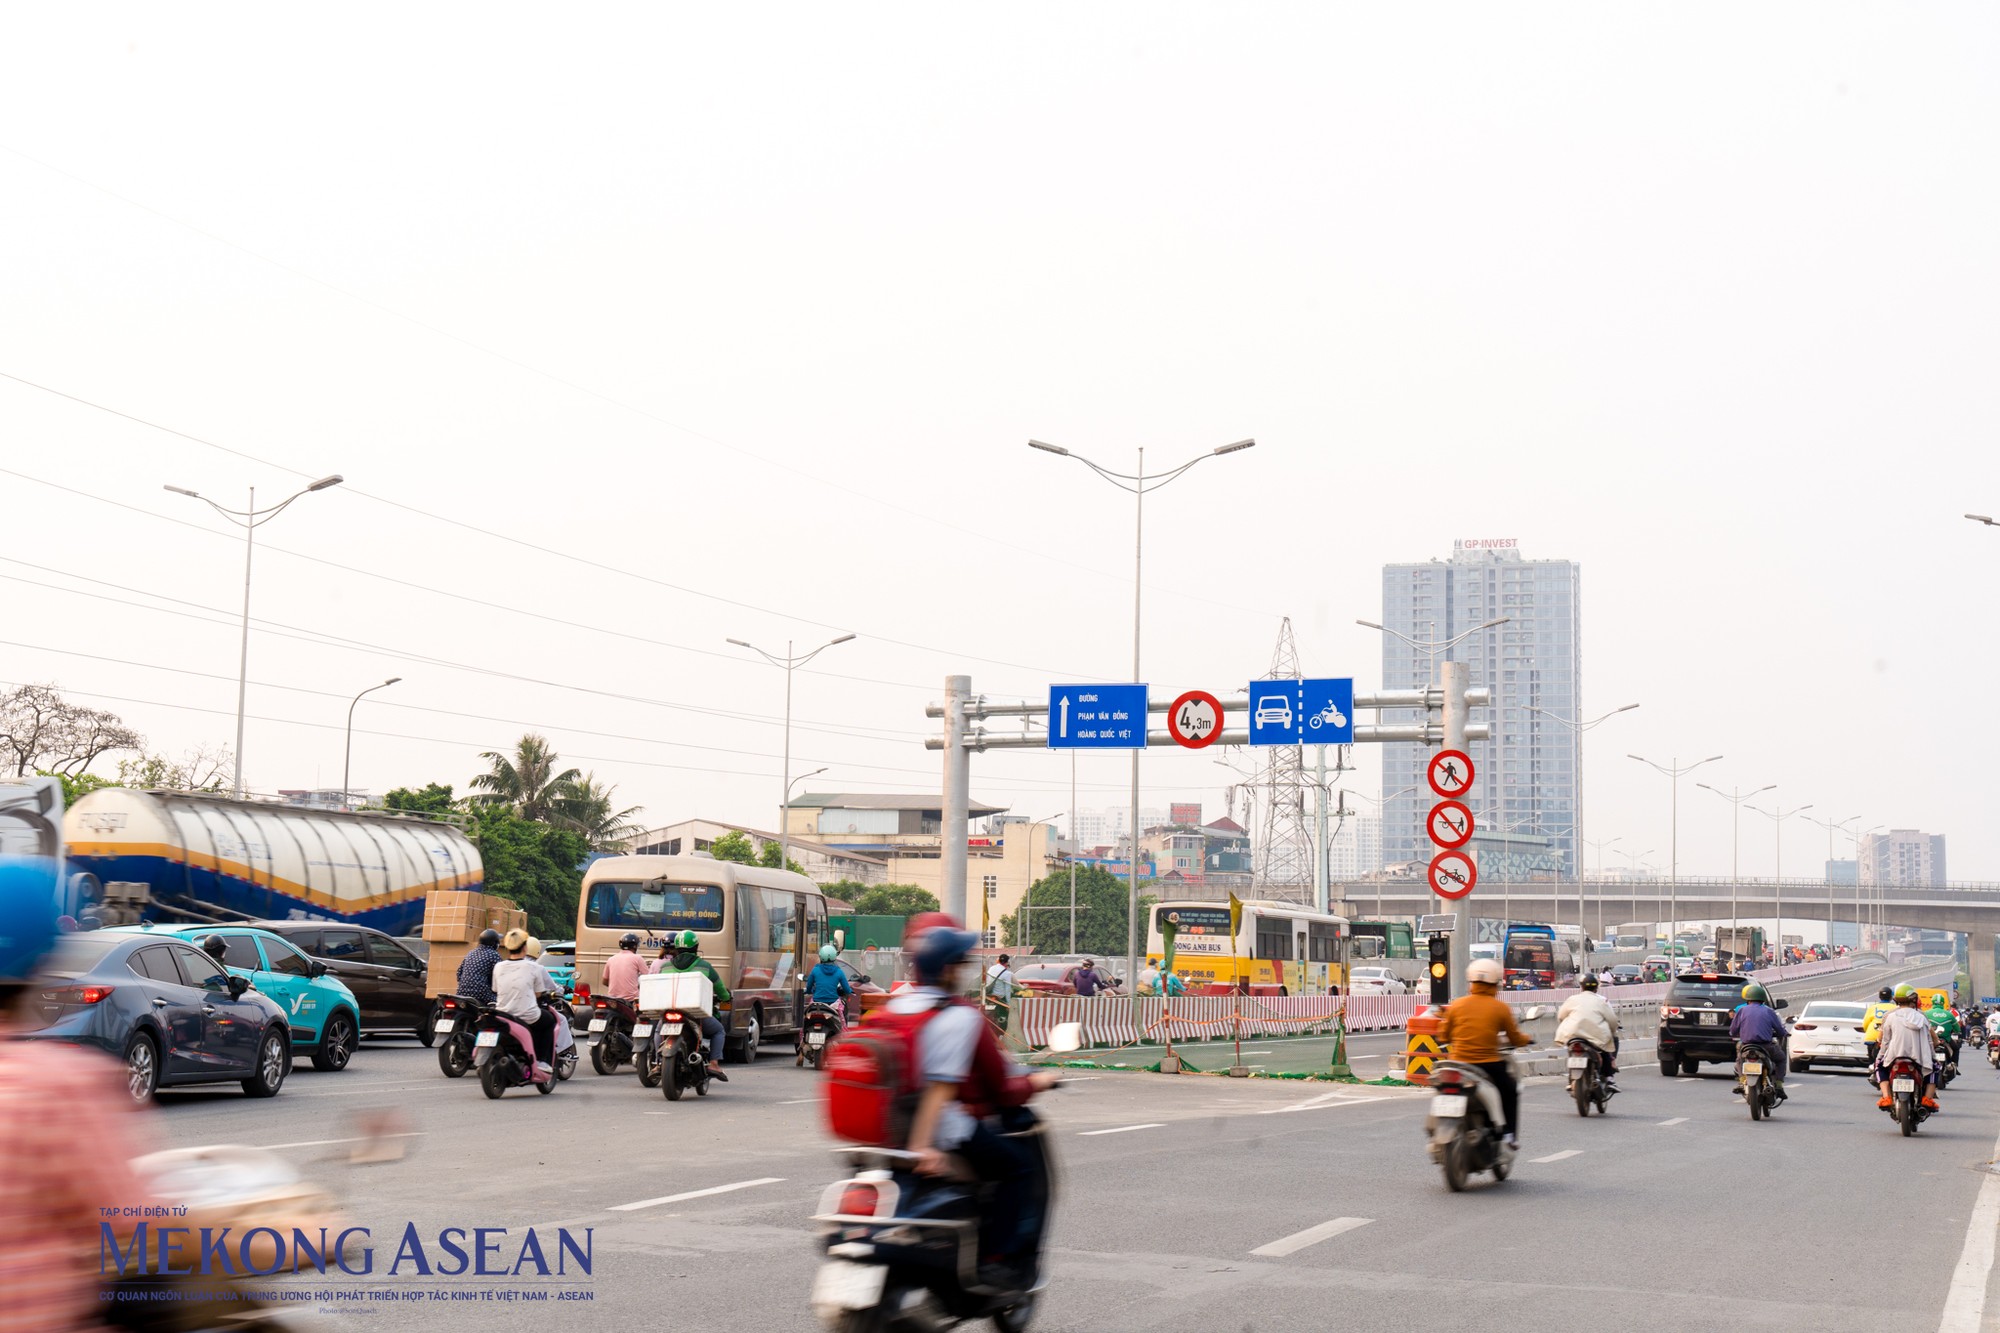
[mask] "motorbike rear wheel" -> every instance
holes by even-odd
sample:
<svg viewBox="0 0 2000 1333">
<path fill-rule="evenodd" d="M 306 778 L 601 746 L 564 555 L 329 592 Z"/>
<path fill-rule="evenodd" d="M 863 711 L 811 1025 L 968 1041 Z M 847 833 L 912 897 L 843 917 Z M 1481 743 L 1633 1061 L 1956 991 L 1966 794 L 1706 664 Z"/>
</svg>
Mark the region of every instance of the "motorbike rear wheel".
<svg viewBox="0 0 2000 1333">
<path fill-rule="evenodd" d="M 1749 1107 L 1750 1116 L 1753 1121 L 1761 1120 L 1764 1115 L 1763 1099 L 1760 1081 L 1753 1080 L 1745 1087 L 1744 1098 Z"/>
<path fill-rule="evenodd" d="M 836 1333 L 880 1333 L 887 1327 L 883 1310 L 877 1309 L 843 1312 L 834 1327 Z"/>
<path fill-rule="evenodd" d="M 640 1051 L 635 1057 L 635 1067 L 639 1080 L 643 1087 L 650 1089 L 658 1086 L 661 1078 L 661 1068 L 658 1047 L 654 1045 Z"/>
<path fill-rule="evenodd" d="M 1025 1295 L 1016 1305 L 995 1313 L 992 1319 L 998 1333 L 1025 1333 L 1032 1321 L 1037 1299 L 1034 1294 Z"/>
<path fill-rule="evenodd" d="M 607 1054 L 603 1043 L 600 1041 L 592 1044 L 590 1057 L 592 1066 L 595 1072 L 600 1075 L 607 1075 L 613 1072 L 613 1067 L 606 1058 Z"/>
<path fill-rule="evenodd" d="M 1471 1148 L 1466 1134 L 1461 1133 L 1445 1145 L 1441 1164 L 1446 1184 L 1450 1192 L 1464 1192 L 1468 1175 L 1466 1161 Z"/>
<path fill-rule="evenodd" d="M 487 1098 L 498 1100 L 503 1094 L 505 1089 L 500 1068 L 501 1056 L 493 1055 L 479 1068 L 479 1080 L 483 1091 Z"/>
<path fill-rule="evenodd" d="M 470 1066 L 471 1056 L 469 1044 L 461 1040 L 455 1034 L 446 1039 L 438 1048 L 438 1059 L 441 1070 L 446 1077 L 455 1079 L 463 1076 Z"/>
<path fill-rule="evenodd" d="M 1594 1077 L 1587 1068 L 1578 1078 L 1574 1087 L 1574 1098 L 1579 1116 L 1588 1117 L 1591 1105 L 1595 1098 Z"/>
<path fill-rule="evenodd" d="M 1895 1114 L 1903 1136 L 1909 1137 L 1914 1135 L 1916 1127 L 1916 1117 L 1914 1099 L 1910 1094 L 1898 1094 L 1896 1100 Z"/>
</svg>

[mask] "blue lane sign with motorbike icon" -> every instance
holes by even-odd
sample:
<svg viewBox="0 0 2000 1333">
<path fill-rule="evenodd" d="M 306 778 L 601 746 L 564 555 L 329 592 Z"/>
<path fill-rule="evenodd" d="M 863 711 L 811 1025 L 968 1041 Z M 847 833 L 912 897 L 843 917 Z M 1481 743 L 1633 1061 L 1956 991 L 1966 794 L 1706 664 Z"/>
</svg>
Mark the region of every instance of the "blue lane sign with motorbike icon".
<svg viewBox="0 0 2000 1333">
<path fill-rule="evenodd" d="M 1321 678 L 1317 679 L 1253 681 L 1249 687 L 1248 724 L 1250 745 L 1353 744 L 1353 678 Z"/>
</svg>

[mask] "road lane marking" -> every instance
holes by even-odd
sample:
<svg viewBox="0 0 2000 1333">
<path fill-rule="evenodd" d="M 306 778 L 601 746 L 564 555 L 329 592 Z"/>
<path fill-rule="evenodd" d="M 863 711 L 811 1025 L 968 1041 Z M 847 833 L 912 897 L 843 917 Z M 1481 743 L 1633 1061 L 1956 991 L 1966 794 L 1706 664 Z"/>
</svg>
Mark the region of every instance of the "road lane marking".
<svg viewBox="0 0 2000 1333">
<path fill-rule="evenodd" d="M 1661 1127 L 1669 1127 L 1687 1122 L 1688 1117 L 1677 1117 L 1656 1123 Z"/>
<path fill-rule="evenodd" d="M 783 1106 L 803 1104 L 820 1100 L 819 1098 L 806 1098 L 779 1102 L 774 1105 Z"/>
<path fill-rule="evenodd" d="M 1995 1255 L 1996 1228 L 2000 1228 L 2000 1176 L 1989 1173 L 1980 1186 L 1968 1225 L 1965 1242 L 1952 1277 L 1938 1333 L 1975 1333 L 1983 1324 L 1986 1290 Z M 2000 1158 L 2000 1141 L 1995 1141 L 1994 1155 Z"/>
<path fill-rule="evenodd" d="M 1164 1127 L 1164 1122 L 1153 1122 L 1149 1123 L 1132 1125 L 1089 1131 L 1080 1132 L 1079 1136 L 1086 1137 L 1114 1134 L 1154 1128 Z"/>
<path fill-rule="evenodd" d="M 1279 1107 L 1261 1109 L 1258 1113 L 1262 1115 L 1287 1113 L 1368 1103 L 1387 1099 L 1385 1095 L 1352 1096 L 1344 1092 L 1329 1092 L 1302 1102 Z"/>
<path fill-rule="evenodd" d="M 1531 1163 L 1540 1164 L 1558 1162 L 1576 1156 L 1581 1155 L 1583 1150 L 1565 1150 L 1556 1153 L 1534 1159 L 1530 1159 Z"/>
<path fill-rule="evenodd" d="M 611 1207 L 607 1211 L 633 1211 L 698 1198 L 722 1194 L 772 1183 L 780 1183 L 785 1178 L 761 1178 L 644 1200 Z"/>
<path fill-rule="evenodd" d="M 1374 1219 L 1345 1217 L 1335 1219 L 1298 1232 L 1250 1251 L 1253 1256 L 1272 1257 L 1284 1257 L 1342 1233 L 1370 1224 Z"/>
<path fill-rule="evenodd" d="M 396 1139 L 423 1136 L 424 1131 L 394 1133 L 376 1136 L 365 1136 L 285 1143 L 274 1145 L 265 1145 L 263 1150 L 270 1151 L 281 1149 L 371 1142 L 380 1139 Z"/>
</svg>

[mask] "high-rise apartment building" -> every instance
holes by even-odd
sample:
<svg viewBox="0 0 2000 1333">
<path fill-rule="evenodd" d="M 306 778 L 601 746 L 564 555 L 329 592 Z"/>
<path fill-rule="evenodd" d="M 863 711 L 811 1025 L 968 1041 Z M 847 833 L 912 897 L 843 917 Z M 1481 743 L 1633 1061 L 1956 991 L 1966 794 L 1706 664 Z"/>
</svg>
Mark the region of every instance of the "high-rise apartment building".
<svg viewBox="0 0 2000 1333">
<path fill-rule="evenodd" d="M 1865 885 L 1883 887 L 1942 887 L 1946 882 L 1946 840 L 1944 835 L 1933 835 L 1914 830 L 1891 830 L 1887 832 L 1864 835 L 1860 842 L 1858 855 L 1860 882 Z"/>
<path fill-rule="evenodd" d="M 1580 567 L 1572 561 L 1525 559 L 1512 538 L 1458 541 L 1449 560 L 1384 566 L 1382 624 L 1420 645 L 1440 644 L 1487 622 L 1506 617 L 1509 623 L 1470 635 L 1453 648 L 1413 646 L 1392 634 L 1383 635 L 1382 684 L 1388 690 L 1434 685 L 1438 662 L 1466 662 L 1469 686 L 1490 688 L 1494 705 L 1472 716 L 1493 726 L 1493 739 L 1469 744 L 1476 774 L 1471 803 L 1480 833 L 1498 838 L 1508 833 L 1543 838 L 1565 877 L 1575 874 L 1581 738 L 1569 724 L 1580 716 Z M 1428 859 L 1432 852 L 1423 821 L 1434 799 L 1425 782 L 1426 746 L 1384 745 L 1382 857 L 1387 864 Z M 1422 713 L 1383 711 L 1382 721 L 1421 721 Z"/>
<path fill-rule="evenodd" d="M 1328 861 L 1329 878 L 1334 883 L 1371 876 L 1379 872 L 1383 865 L 1381 838 L 1382 820 L 1376 816 L 1349 814 L 1339 822 L 1338 830 L 1329 838 Z"/>
</svg>

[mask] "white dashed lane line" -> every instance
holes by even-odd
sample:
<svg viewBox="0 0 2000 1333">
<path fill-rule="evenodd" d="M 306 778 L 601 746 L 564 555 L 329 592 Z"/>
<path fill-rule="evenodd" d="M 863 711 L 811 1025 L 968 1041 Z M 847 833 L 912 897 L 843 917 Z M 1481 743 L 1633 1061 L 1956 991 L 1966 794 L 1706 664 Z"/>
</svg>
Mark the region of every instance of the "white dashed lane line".
<svg viewBox="0 0 2000 1333">
<path fill-rule="evenodd" d="M 781 1183 L 784 1178 L 760 1178 L 613 1206 L 608 1211 L 634 1211 L 686 1200 L 716 1195 L 773 1183 Z"/>
<path fill-rule="evenodd" d="M 1164 1127 L 1164 1122 L 1147 1123 L 1080 1132 L 1078 1136 L 1085 1137 L 1115 1134 Z"/>
<path fill-rule="evenodd" d="M 1666 1120 L 1656 1123 L 1660 1127 L 1669 1127 L 1681 1124 L 1686 1123 L 1688 1119 L 1687 1117 L 1678 1117 Z"/>
<path fill-rule="evenodd" d="M 1541 1164 L 1557 1162 L 1580 1155 L 1583 1150 L 1566 1150 L 1540 1157 L 1529 1160 L 1533 1163 Z"/>
<path fill-rule="evenodd" d="M 1345 1217 L 1325 1222 L 1264 1245 L 1249 1252 L 1254 1256 L 1277 1258 L 1286 1256 L 1345 1232 L 1370 1224 L 1374 1219 Z"/>
</svg>

